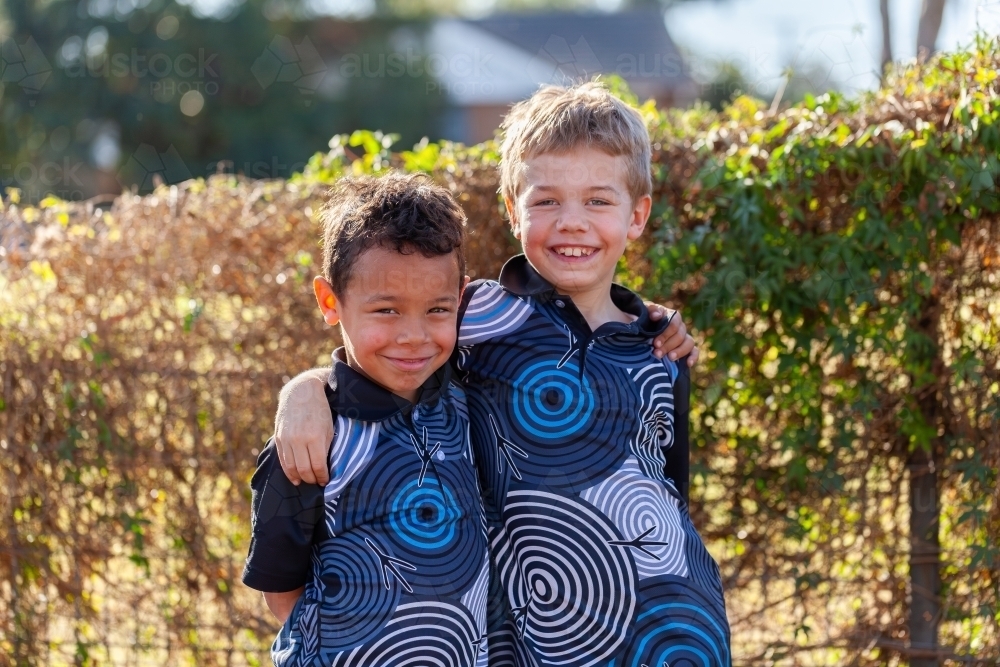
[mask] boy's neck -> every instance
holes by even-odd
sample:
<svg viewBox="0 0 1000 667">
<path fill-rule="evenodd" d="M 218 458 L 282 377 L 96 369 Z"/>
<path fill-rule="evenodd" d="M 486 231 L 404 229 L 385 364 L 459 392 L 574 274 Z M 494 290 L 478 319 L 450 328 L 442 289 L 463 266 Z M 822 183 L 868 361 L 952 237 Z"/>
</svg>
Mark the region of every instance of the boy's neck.
<svg viewBox="0 0 1000 667">
<path fill-rule="evenodd" d="M 611 298 L 611 284 L 602 290 L 575 291 L 571 290 L 558 290 L 569 297 L 588 323 L 592 331 L 596 330 L 605 323 L 614 322 L 631 323 L 636 317 L 622 311 L 616 306 Z"/>
</svg>

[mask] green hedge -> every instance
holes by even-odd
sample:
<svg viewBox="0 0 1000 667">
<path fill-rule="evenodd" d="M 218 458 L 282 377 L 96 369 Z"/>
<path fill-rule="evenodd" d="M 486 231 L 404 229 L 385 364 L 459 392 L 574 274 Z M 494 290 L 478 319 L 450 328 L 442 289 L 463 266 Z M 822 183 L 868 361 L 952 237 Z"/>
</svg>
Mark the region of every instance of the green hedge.
<svg viewBox="0 0 1000 667">
<path fill-rule="evenodd" d="M 655 146 L 654 224 L 621 264 L 621 281 L 682 308 L 704 345 L 693 405 L 693 516 L 724 572 L 736 664 L 895 664 L 934 657 L 990 665 L 1000 658 L 1000 511 L 996 486 L 1000 457 L 1000 200 L 997 195 L 999 45 L 983 38 L 971 50 L 893 71 L 881 91 L 853 101 L 831 93 L 772 115 L 760 102 L 744 97 L 719 114 L 704 108 L 661 111 L 643 104 Z M 325 187 L 345 172 L 378 172 L 390 167 L 429 172 L 454 191 L 470 216 L 470 270 L 492 276 L 513 247 L 497 198 L 496 145 L 425 144 L 394 153 L 391 137 L 362 131 L 335 140 L 291 181 L 252 181 L 224 175 L 159 188 L 149 196 L 123 195 L 108 208 L 50 200 L 27 208 L 9 191 L 0 220 L 0 439 L 5 491 L 0 501 L 0 652 L 16 664 L 126 662 L 262 665 L 274 626 L 259 599 L 237 583 L 247 544 L 248 482 L 255 454 L 269 432 L 275 397 L 285 377 L 325 359 L 335 340 L 314 311 L 308 283 L 319 257 L 315 218 Z M 940 647 L 914 645 L 937 635 Z"/>
</svg>

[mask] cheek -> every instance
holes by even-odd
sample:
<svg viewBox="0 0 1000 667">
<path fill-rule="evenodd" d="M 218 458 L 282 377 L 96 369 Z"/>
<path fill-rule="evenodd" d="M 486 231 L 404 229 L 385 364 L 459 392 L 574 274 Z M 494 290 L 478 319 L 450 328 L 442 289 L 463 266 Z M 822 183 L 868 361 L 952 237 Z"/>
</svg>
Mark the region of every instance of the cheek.
<svg viewBox="0 0 1000 667">
<path fill-rule="evenodd" d="M 457 317 L 445 323 L 439 323 L 434 326 L 431 336 L 436 345 L 440 347 L 445 352 L 449 354 L 455 346 L 457 342 Z"/>
<path fill-rule="evenodd" d="M 629 230 L 628 221 L 623 221 L 621 215 L 604 215 L 594 226 L 601 239 L 607 244 L 612 247 L 626 244 Z"/>
<path fill-rule="evenodd" d="M 356 355 L 361 356 L 367 354 L 371 354 L 390 343 L 394 338 L 392 327 L 383 322 L 367 320 L 362 320 L 356 330 L 349 332 Z"/>
<path fill-rule="evenodd" d="M 544 217 L 537 215 L 532 219 L 524 219 L 521 224 L 521 241 L 523 246 L 538 246 L 544 244 L 546 234 L 545 232 L 546 226 Z"/>
</svg>

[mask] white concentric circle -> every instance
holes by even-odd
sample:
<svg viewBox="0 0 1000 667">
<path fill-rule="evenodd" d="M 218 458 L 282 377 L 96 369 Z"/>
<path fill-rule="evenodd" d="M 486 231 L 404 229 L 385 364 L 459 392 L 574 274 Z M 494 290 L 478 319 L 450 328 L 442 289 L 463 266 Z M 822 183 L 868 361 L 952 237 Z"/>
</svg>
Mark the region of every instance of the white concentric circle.
<svg viewBox="0 0 1000 667">
<path fill-rule="evenodd" d="M 538 490 L 514 490 L 509 492 L 504 512 L 504 527 L 494 542 L 501 579 L 504 583 L 517 631 L 547 665 L 603 665 L 621 645 L 635 614 L 635 569 L 623 551 L 609 543 L 621 538 L 605 517 L 573 498 Z"/>
<path fill-rule="evenodd" d="M 662 482 L 646 477 L 633 457 L 629 457 L 616 473 L 601 483 L 581 492 L 581 497 L 593 505 L 611 520 L 624 538 L 617 547 L 628 551 L 641 578 L 669 574 L 687 577 L 688 569 L 685 553 L 685 536 L 680 509 L 675 498 L 671 495 Z"/>
</svg>

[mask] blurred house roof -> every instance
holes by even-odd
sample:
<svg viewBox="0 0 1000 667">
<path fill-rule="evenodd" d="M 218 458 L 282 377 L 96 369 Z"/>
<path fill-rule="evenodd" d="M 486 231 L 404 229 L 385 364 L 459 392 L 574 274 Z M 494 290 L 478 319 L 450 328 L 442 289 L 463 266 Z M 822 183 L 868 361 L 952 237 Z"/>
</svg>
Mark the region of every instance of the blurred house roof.
<svg viewBox="0 0 1000 667">
<path fill-rule="evenodd" d="M 686 105 L 695 99 L 699 91 L 680 52 L 668 32 L 662 12 L 655 8 L 608 13 L 553 12 L 499 15 L 478 19 L 449 18 L 382 26 L 381 32 L 388 40 L 383 52 L 364 49 L 367 32 L 379 33 L 374 23 L 326 19 L 314 22 L 309 33 L 315 39 L 294 43 L 286 38 L 275 38 L 269 49 L 277 54 L 267 63 L 254 63 L 264 77 L 296 77 L 297 84 L 332 100 L 344 95 L 350 77 L 371 77 L 391 83 L 403 76 L 425 78 L 424 94 L 442 108 L 435 131 L 439 136 L 471 143 L 490 138 L 511 105 L 532 95 L 543 84 L 567 85 L 591 79 L 598 74 L 620 74 L 641 100 L 654 99 L 661 107 Z"/>
<path fill-rule="evenodd" d="M 693 99 L 697 91 L 679 51 L 668 33 L 662 12 L 654 8 L 608 13 L 584 13 L 554 12 L 490 16 L 479 20 L 445 19 L 437 21 L 431 35 L 431 52 L 450 54 L 454 63 L 460 52 L 486 62 L 479 72 L 442 71 L 439 79 L 456 104 L 514 102 L 531 94 L 542 83 L 566 84 L 589 79 L 598 74 L 620 74 L 641 98 L 653 98 L 664 104 L 684 104 Z M 502 70 L 509 78 L 503 84 L 491 69 Z M 513 88 L 519 92 L 512 96 Z"/>
</svg>

